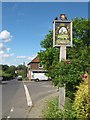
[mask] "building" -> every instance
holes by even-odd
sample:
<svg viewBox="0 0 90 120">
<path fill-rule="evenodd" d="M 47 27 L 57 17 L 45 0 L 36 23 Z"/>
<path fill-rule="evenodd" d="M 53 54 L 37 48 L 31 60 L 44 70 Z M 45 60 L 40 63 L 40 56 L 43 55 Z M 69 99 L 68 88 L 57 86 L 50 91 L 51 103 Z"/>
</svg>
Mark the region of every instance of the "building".
<svg viewBox="0 0 90 120">
<path fill-rule="evenodd" d="M 43 67 L 37 55 L 32 61 L 27 64 L 28 68 L 28 71 L 27 76 L 29 80 L 31 80 L 33 75 L 36 73 L 40 73 L 38 72 L 42 73 L 46 70 L 43 69 Z"/>
</svg>

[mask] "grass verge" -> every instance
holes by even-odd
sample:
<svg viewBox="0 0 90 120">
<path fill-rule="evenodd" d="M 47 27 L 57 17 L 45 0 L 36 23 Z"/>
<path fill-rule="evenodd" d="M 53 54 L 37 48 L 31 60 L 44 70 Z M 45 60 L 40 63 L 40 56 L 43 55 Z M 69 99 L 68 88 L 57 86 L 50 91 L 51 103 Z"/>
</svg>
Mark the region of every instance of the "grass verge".
<svg viewBox="0 0 90 120">
<path fill-rule="evenodd" d="M 47 106 L 45 110 L 43 112 L 44 119 L 45 118 L 48 120 L 56 120 L 54 119 L 59 120 L 57 119 L 62 120 L 75 120 L 76 119 L 74 111 L 72 109 L 72 103 L 70 99 L 66 98 L 66 104 L 64 109 L 62 110 L 59 109 L 58 104 L 58 97 L 55 97 L 54 99 L 47 101 Z"/>
</svg>

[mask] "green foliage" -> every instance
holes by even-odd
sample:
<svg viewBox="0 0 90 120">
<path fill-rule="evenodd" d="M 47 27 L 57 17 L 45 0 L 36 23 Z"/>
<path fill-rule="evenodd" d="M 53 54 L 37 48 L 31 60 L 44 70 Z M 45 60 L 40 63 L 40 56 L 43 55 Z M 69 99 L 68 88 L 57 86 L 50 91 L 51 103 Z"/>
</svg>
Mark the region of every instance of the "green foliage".
<svg viewBox="0 0 90 120">
<path fill-rule="evenodd" d="M 54 98 L 53 100 L 49 100 L 47 104 L 47 107 L 44 111 L 44 118 L 47 118 L 47 120 L 52 119 L 52 120 L 57 119 L 61 119 L 61 120 L 63 119 L 68 120 L 72 119 L 70 120 L 82 119 L 82 120 L 86 119 L 87 120 L 88 118 L 89 101 L 88 98 L 88 80 L 86 80 L 79 85 L 81 86 L 78 86 L 78 90 L 75 95 L 75 100 L 74 102 L 69 99 L 71 98 L 66 98 L 65 107 L 63 110 L 60 110 L 58 107 L 58 98 Z"/>
<path fill-rule="evenodd" d="M 17 75 L 19 76 L 19 75 L 23 77 L 21 78 L 25 78 L 25 74 L 24 71 L 18 71 Z"/>
<path fill-rule="evenodd" d="M 64 110 L 60 110 L 58 107 L 58 98 L 54 98 L 53 100 L 48 101 L 47 106 L 47 107 L 44 112 L 44 118 L 47 118 L 47 120 L 51 120 L 49 119 L 56 120 L 54 119 L 60 120 L 64 119 L 67 120 L 71 120 L 69 119 L 74 120 L 75 120 L 76 116 L 75 117 L 75 112 L 73 111 L 72 110 L 71 102 L 70 104 L 69 101 L 67 106 L 66 104 L 66 108 Z M 67 107 L 68 105 L 69 107 L 70 108 Z"/>
<path fill-rule="evenodd" d="M 88 118 L 88 112 L 89 106 L 88 93 L 88 79 L 85 79 L 83 83 L 82 82 L 78 88 L 78 90 L 75 94 L 75 101 L 73 103 L 73 108 L 76 113 L 76 118 L 85 118 L 83 119 Z"/>
<path fill-rule="evenodd" d="M 89 28 L 90 24 L 90 21 L 84 18 L 79 18 L 81 19 L 75 18 L 73 21 L 73 41 L 75 45 L 80 46 L 86 46 L 84 45 L 88 46 L 89 43 L 90 45 L 90 33 L 89 35 L 90 31 L 90 26 Z"/>
<path fill-rule="evenodd" d="M 70 47 L 67 47 L 67 59 L 71 60 L 70 61 L 70 64 L 66 64 L 66 62 L 64 61 L 59 62 L 59 49 L 57 48 L 53 48 L 53 34 L 51 31 L 50 33 L 46 35 L 45 39 L 41 42 L 41 48 L 42 46 L 45 50 L 39 52 L 39 57 L 45 69 L 48 70 L 48 76 L 50 76 L 55 85 L 59 87 L 65 85 L 66 91 L 66 96 L 67 96 L 73 100 L 74 100 L 74 95 L 76 99 L 77 96 L 77 100 L 75 100 L 74 104 L 76 104 L 74 108 L 73 106 L 73 109 L 66 108 L 62 111 L 58 110 L 57 106 L 56 106 L 55 102 L 51 101 L 50 105 L 49 110 L 46 117 L 53 118 L 65 118 L 67 119 L 72 118 L 72 120 L 79 117 L 82 117 L 84 115 L 85 119 L 87 116 L 87 104 L 85 105 L 85 101 L 87 98 L 87 97 L 83 100 L 81 93 L 86 93 L 82 91 L 84 91 L 84 85 L 82 88 L 81 92 L 79 90 L 79 94 L 75 96 L 75 92 L 78 90 L 77 86 L 79 86 L 82 80 L 82 75 L 86 72 L 90 74 L 89 72 L 90 70 L 90 26 L 90 20 L 89 20 L 82 18 L 75 18 L 73 21 L 73 45 L 70 49 Z M 79 99 L 80 97 L 80 101 Z M 84 110 L 85 108 L 85 112 Z M 81 116 L 80 115 L 81 113 Z"/>
<path fill-rule="evenodd" d="M 3 80 L 10 80 L 14 77 L 12 76 L 14 75 L 3 72 L 2 74 Z"/>
<path fill-rule="evenodd" d="M 44 117 L 47 118 L 57 118 L 59 117 L 57 113 L 59 111 L 58 110 L 58 98 L 54 98 L 54 99 L 47 102 L 47 107 L 44 112 Z M 56 117 L 56 113 L 57 115 L 57 117 Z"/>
<path fill-rule="evenodd" d="M 41 41 L 41 47 L 42 47 L 46 50 L 39 52 L 39 57 L 44 67 L 44 69 L 48 70 L 48 76 L 51 77 L 55 85 L 60 86 L 66 85 L 66 95 L 70 97 L 71 98 L 73 98 L 73 94 L 76 90 L 76 86 L 79 85 L 82 79 L 82 75 L 90 69 L 90 65 L 89 67 L 90 61 L 90 53 L 89 55 L 90 47 L 89 43 L 90 41 L 90 36 L 88 32 L 89 30 L 90 32 L 90 21 L 86 20 L 88 19 L 80 18 L 81 19 L 75 18 L 73 21 L 73 47 L 69 48 L 67 46 L 67 59 L 71 60 L 70 61 L 70 64 L 66 64 L 66 62 L 59 62 L 59 48 L 53 48 L 53 35 L 52 31 L 48 33 L 43 41 Z"/>
<path fill-rule="evenodd" d="M 24 69 L 24 65 L 21 64 L 17 66 L 18 71 L 19 70 L 23 70 Z"/>
<path fill-rule="evenodd" d="M 0 70 L 0 76 L 2 76 L 2 70 Z"/>
<path fill-rule="evenodd" d="M 20 75 L 24 78 L 26 78 L 27 74 L 27 67 L 24 65 L 18 65 L 17 68 L 13 65 L 10 66 L 6 65 L 0 65 L 0 75 L 3 76 L 4 80 L 9 80 L 14 78 L 19 75 Z M 14 72 L 17 70 L 17 73 Z"/>
<path fill-rule="evenodd" d="M 42 62 L 44 69 L 48 70 L 48 73 L 50 74 L 48 74 L 50 77 L 51 67 L 54 61 L 54 63 L 55 63 L 59 61 L 59 49 L 57 48 L 53 48 L 53 35 L 52 31 L 49 31 L 49 34 L 46 35 L 44 40 L 42 41 L 41 42 L 41 47 L 45 48 L 47 50 L 41 50 L 38 54 L 39 57 L 41 62 Z"/>
<path fill-rule="evenodd" d="M 10 67 L 7 65 L 0 65 L 2 66 L 2 70 L 5 71 Z"/>
<path fill-rule="evenodd" d="M 80 48 L 79 46 L 79 48 L 76 46 L 72 47 L 74 48 L 67 48 L 67 58 L 73 60 L 74 58 L 77 62 L 78 59 L 80 65 L 84 68 L 82 69 L 84 73 L 85 72 L 87 71 L 87 73 L 90 68 L 89 63 L 90 65 L 90 56 L 89 52 L 90 50 L 90 46 L 86 47 L 88 46 L 85 46 Z"/>
<path fill-rule="evenodd" d="M 14 78 L 15 78 L 16 75 L 15 72 L 16 67 L 14 66 L 10 66 L 10 67 L 7 65 L 0 65 L 0 74 L 3 78 L 5 80 L 10 80 Z"/>
<path fill-rule="evenodd" d="M 44 40 L 40 42 L 42 43 L 40 44 L 42 48 L 49 49 L 47 48 L 53 47 L 53 31 L 49 31 L 49 34 L 46 35 Z"/>
<path fill-rule="evenodd" d="M 66 95 L 72 99 L 74 96 L 74 94 L 73 94 L 76 90 L 76 86 L 79 85 L 80 81 L 81 83 L 83 73 L 82 69 L 83 69 L 82 65 L 78 62 L 81 62 L 77 60 L 72 60 L 70 64 L 67 64 L 67 63 L 63 61 L 58 63 L 57 65 L 54 65 L 54 69 L 52 69 L 51 74 L 53 79 L 54 85 L 59 87 L 64 86 L 65 83 L 66 89 Z"/>
<path fill-rule="evenodd" d="M 12 75 L 14 78 L 16 76 L 15 71 L 16 67 L 12 65 L 12 66 L 9 67 L 5 72 Z"/>
<path fill-rule="evenodd" d="M 18 65 L 17 68 L 17 75 L 20 75 L 25 79 L 27 75 L 27 67 L 24 65 Z"/>
<path fill-rule="evenodd" d="M 46 51 L 42 51 L 39 53 L 38 54 L 41 61 L 45 69 L 47 69 L 49 72 L 51 69 L 51 65 L 52 67 L 53 62 L 57 62 L 58 60 L 58 58 L 59 54 L 58 56 L 59 52 L 58 49 L 56 49 L 52 47 L 53 48 L 48 48 Z"/>
</svg>

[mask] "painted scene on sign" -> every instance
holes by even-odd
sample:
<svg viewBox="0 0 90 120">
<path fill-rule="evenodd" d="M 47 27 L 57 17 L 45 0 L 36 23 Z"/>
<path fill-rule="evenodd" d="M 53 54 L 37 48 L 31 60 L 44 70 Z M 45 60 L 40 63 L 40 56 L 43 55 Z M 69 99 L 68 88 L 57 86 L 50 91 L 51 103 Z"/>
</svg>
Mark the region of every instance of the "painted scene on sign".
<svg viewBox="0 0 90 120">
<path fill-rule="evenodd" d="M 60 22 L 55 22 L 55 45 L 62 45 L 63 44 L 67 45 L 71 45 L 71 23 L 69 22 L 62 22 L 64 23 Z"/>
</svg>

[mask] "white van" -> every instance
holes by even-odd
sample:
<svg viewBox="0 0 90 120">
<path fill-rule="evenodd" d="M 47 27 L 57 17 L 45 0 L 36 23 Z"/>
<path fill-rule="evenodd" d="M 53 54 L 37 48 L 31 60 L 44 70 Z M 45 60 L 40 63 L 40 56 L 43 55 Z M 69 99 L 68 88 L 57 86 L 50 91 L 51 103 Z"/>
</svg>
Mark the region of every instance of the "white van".
<svg viewBox="0 0 90 120">
<path fill-rule="evenodd" d="M 35 71 L 37 72 L 32 72 L 32 76 L 31 80 L 40 81 L 49 80 L 47 76 L 46 77 L 46 72 L 44 71 Z"/>
</svg>

